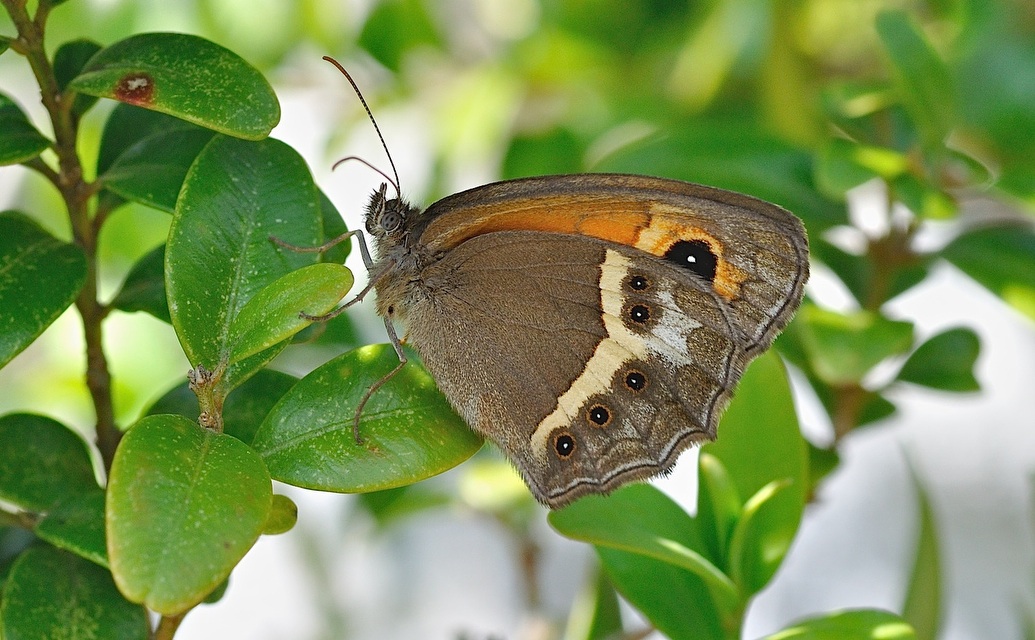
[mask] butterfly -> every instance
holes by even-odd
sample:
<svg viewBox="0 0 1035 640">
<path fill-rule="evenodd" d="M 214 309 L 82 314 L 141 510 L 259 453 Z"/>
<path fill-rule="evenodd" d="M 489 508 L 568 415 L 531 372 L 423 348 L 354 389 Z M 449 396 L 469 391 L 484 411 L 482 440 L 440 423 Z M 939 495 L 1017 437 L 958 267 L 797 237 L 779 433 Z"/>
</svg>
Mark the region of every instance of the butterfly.
<svg viewBox="0 0 1035 640">
<path fill-rule="evenodd" d="M 715 438 L 718 420 L 748 363 L 767 349 L 798 308 L 809 273 L 808 239 L 801 221 L 783 208 L 746 195 L 671 179 L 623 174 L 580 174 L 533 177 L 492 183 L 448 196 L 422 210 L 401 199 L 396 178 L 392 197 L 384 184 L 369 198 L 364 229 L 373 242 L 373 255 L 357 231 L 377 305 L 403 366 L 406 360 L 394 327 L 398 322 L 443 394 L 471 428 L 496 444 L 517 468 L 535 498 L 555 509 L 587 494 L 606 493 L 626 483 L 665 473 L 688 446 Z"/>
</svg>

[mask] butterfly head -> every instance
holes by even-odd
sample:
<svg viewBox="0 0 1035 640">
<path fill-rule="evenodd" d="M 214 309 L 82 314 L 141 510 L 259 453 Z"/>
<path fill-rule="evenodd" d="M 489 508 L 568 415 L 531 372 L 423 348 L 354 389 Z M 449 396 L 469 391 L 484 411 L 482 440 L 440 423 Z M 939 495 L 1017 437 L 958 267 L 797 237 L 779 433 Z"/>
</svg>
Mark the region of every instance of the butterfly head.
<svg viewBox="0 0 1035 640">
<path fill-rule="evenodd" d="M 386 194 L 388 184 L 382 184 L 380 188 L 372 194 L 367 208 L 365 220 L 366 231 L 378 240 L 391 239 L 401 240 L 405 236 L 411 220 L 418 213 L 417 209 L 403 200 L 399 197 L 388 198 Z"/>
</svg>

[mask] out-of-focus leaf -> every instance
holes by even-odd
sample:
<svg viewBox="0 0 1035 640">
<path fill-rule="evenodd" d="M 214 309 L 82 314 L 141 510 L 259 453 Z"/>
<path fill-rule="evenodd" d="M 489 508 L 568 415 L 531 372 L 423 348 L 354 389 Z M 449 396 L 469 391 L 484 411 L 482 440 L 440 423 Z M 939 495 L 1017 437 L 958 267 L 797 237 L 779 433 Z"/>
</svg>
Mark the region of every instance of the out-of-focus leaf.
<svg viewBox="0 0 1035 640">
<path fill-rule="evenodd" d="M 144 311 L 159 319 L 171 323 L 165 289 L 164 275 L 165 245 L 163 244 L 144 255 L 132 266 L 119 291 L 111 303 L 111 307 L 127 312 Z"/>
<path fill-rule="evenodd" d="M 935 335 L 919 346 L 910 356 L 899 372 L 896 379 L 946 391 L 975 391 L 981 388 L 973 373 L 974 366 L 980 351 L 980 342 L 976 333 L 968 328 L 954 328 Z"/>
<path fill-rule="evenodd" d="M 989 227 L 973 230 L 958 237 L 942 251 L 942 256 L 979 283 L 987 288 L 1017 310 L 1035 321 L 1035 224 L 1020 224 L 1012 226 Z"/>
<path fill-rule="evenodd" d="M 913 627 L 918 640 L 937 640 L 943 619 L 942 604 L 942 580 L 938 536 L 933 511 L 923 487 L 914 473 L 913 477 L 917 492 L 919 512 L 919 529 L 914 563 L 904 604 L 902 617 Z"/>
<path fill-rule="evenodd" d="M 940 147 L 955 123 L 956 117 L 956 106 L 953 82 L 945 64 L 912 19 L 903 11 L 888 11 L 877 15 L 876 28 L 890 61 L 896 87 L 900 97 L 929 144 Z"/>
<path fill-rule="evenodd" d="M 851 639 L 884 640 L 916 640 L 916 634 L 907 622 L 893 613 L 879 610 L 862 609 L 843 611 L 812 617 L 793 624 L 781 631 L 766 636 L 760 640 L 847 640 Z"/>
</svg>

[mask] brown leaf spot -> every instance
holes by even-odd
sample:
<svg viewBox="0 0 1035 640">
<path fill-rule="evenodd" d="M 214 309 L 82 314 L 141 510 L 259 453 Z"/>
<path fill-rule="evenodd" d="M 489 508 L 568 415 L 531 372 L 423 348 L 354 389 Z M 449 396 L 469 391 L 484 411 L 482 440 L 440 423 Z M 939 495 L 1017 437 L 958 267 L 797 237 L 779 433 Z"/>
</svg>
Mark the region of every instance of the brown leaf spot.
<svg viewBox="0 0 1035 640">
<path fill-rule="evenodd" d="M 152 77 L 148 74 L 140 72 L 125 75 L 118 82 L 115 88 L 115 97 L 121 101 L 142 106 L 147 106 L 152 103 L 154 95 L 154 82 Z"/>
</svg>

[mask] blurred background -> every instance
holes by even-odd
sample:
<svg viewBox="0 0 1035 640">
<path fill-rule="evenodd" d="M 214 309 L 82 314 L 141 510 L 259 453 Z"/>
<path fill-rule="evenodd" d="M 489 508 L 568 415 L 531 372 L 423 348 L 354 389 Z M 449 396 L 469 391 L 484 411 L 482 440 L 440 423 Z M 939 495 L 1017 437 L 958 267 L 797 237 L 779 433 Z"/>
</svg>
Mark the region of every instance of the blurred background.
<svg viewBox="0 0 1035 640">
<path fill-rule="evenodd" d="M 72 0 L 54 10 L 48 43 L 86 37 L 106 45 L 142 31 L 180 31 L 204 36 L 238 53 L 268 75 L 284 111 L 274 135 L 298 150 L 351 229 L 360 226 L 363 204 L 382 178 L 355 162 L 330 172 L 334 160 L 354 154 L 389 172 L 388 159 L 355 94 L 323 55 L 336 56 L 354 75 L 383 131 L 407 198 L 421 204 L 502 177 L 611 169 L 664 175 L 746 192 L 779 203 L 805 219 L 817 259 L 807 295 L 821 307 L 845 312 L 867 307 L 847 265 L 904 218 L 916 226 L 913 249 L 932 256 L 920 273 L 882 299 L 884 316 L 914 322 L 920 340 L 955 326 L 976 331 L 981 346 L 974 373 L 981 390 L 955 393 L 890 382 L 903 360 L 893 358 L 872 370 L 865 381 L 886 403 L 862 428 L 839 434 L 807 374 L 793 370 L 802 429 L 819 450 L 836 450 L 839 460 L 818 488 L 787 562 L 750 609 L 745 638 L 769 633 L 806 614 L 850 607 L 900 608 L 914 557 L 918 527 L 917 486 L 931 500 L 942 563 L 945 640 L 1035 638 L 1035 554 L 1032 501 L 1035 440 L 1035 265 L 1031 223 L 1035 205 L 1035 5 L 1029 0 L 572 0 L 306 0 L 290 3 L 273 0 Z M 497 454 L 486 453 L 408 493 L 357 498 L 277 487 L 299 504 L 299 524 L 289 534 L 262 538 L 236 570 L 223 600 L 190 613 L 177 639 L 554 638 L 593 573 L 592 550 L 556 535 Z M 0 411 L 40 411 L 89 430 L 91 405 L 83 383 L 81 325 L 68 313 L 0 373 Z M 120 424 L 129 426 L 153 400 L 182 380 L 188 367 L 170 327 L 147 315 L 114 313 L 106 322 Z M 133 262 L 165 239 L 169 215 L 130 204 L 105 227 L 102 299 L 114 293 Z M 0 207 L 30 209 L 53 234 L 70 237 L 55 193 L 37 176 L 17 167 L 0 171 Z M 882 10 L 907 11 L 942 65 L 904 69 L 875 26 Z M 1019 241 L 970 261 L 939 253 L 965 230 L 1005 220 L 1020 226 Z M 9 52 L 0 57 L 0 83 L 46 132 L 46 120 L 25 61 Z M 695 502 L 695 452 L 658 485 L 692 511 Z M 368 303 L 351 315 L 355 344 L 386 341 Z M 336 353 L 311 349 L 288 353 L 274 366 L 301 374 Z M 85 120 L 82 155 L 93 158 L 108 104 L 99 106 Z M 64 380 L 61 396 L 36 381 Z M 366 276 L 357 255 L 349 257 L 359 282 Z M 629 608 L 627 629 L 642 628 Z M 14 33 L 0 18 L 0 34 Z"/>
</svg>

